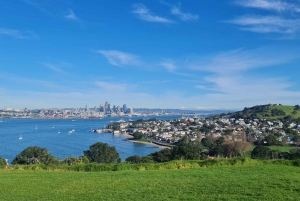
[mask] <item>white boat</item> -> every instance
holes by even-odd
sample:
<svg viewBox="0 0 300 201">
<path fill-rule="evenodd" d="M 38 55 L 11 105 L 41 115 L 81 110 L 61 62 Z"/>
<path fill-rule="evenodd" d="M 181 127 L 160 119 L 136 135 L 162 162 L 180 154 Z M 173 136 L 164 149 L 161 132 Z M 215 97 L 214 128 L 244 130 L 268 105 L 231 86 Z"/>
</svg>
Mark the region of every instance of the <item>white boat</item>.
<svg viewBox="0 0 300 201">
<path fill-rule="evenodd" d="M 35 129 L 38 129 L 37 125 Z"/>
<path fill-rule="evenodd" d="M 60 134 L 60 131 L 58 131 L 58 134 Z"/>
<path fill-rule="evenodd" d="M 19 140 L 22 140 L 23 139 L 21 135 L 20 133 Z"/>
<path fill-rule="evenodd" d="M 71 135 L 73 131 L 69 131 L 68 134 L 69 135 Z"/>
</svg>

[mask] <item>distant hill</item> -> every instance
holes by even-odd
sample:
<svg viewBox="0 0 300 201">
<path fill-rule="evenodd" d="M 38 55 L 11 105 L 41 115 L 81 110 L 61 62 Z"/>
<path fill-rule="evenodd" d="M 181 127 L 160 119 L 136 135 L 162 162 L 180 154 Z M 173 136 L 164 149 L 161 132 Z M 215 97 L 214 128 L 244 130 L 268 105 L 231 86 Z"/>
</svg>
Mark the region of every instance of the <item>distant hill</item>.
<svg viewBox="0 0 300 201">
<path fill-rule="evenodd" d="M 163 109 L 157 108 L 153 109 L 145 108 L 133 108 L 135 112 L 163 112 L 161 111 L 168 112 L 184 114 L 217 114 L 233 112 L 233 110 L 226 110 L 218 109 L 212 110 L 214 109 L 208 110 L 197 110 L 179 109 Z"/>
<path fill-rule="evenodd" d="M 289 118 L 297 119 L 300 118 L 300 107 L 299 105 L 291 106 L 287 106 L 279 104 L 270 104 L 266 105 L 260 105 L 249 108 L 244 108 L 244 110 L 232 113 L 228 113 L 231 118 L 242 118 L 244 119 L 249 118 L 254 119 L 252 118 L 265 119 L 274 120 L 278 119 Z"/>
</svg>

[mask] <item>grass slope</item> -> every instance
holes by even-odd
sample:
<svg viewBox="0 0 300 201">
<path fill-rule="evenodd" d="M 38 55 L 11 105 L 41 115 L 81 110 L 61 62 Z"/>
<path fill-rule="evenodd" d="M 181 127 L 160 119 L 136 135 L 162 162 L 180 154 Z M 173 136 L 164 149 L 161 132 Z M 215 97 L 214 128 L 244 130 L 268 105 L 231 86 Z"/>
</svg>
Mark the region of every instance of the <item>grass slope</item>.
<svg viewBox="0 0 300 201">
<path fill-rule="evenodd" d="M 239 118 L 255 118 L 273 120 L 281 119 L 287 116 L 291 116 L 294 120 L 300 118 L 300 110 L 295 110 L 295 106 L 275 105 L 270 105 L 272 104 L 268 105 L 260 105 L 249 108 L 244 108 L 244 110 L 236 112 L 230 114 L 230 117 Z M 279 112 L 280 111 L 285 112 L 282 114 Z M 272 115 L 272 110 L 274 110 L 274 112 Z"/>
<path fill-rule="evenodd" d="M 2 200 L 107 200 L 275 200 L 298 200 L 300 192 L 300 168 L 292 166 L 268 164 L 253 165 L 227 166 L 212 168 L 176 169 L 170 170 L 100 172 L 56 172 L 50 171 L 0 170 L 0 194 Z"/>
<path fill-rule="evenodd" d="M 258 113 L 258 117 L 260 118 L 273 119 L 277 119 L 284 118 L 285 116 L 289 116 L 289 115 L 293 117 L 294 118 L 300 118 L 300 110 L 295 111 L 295 109 L 294 111 L 295 106 L 291 106 L 277 105 L 272 105 L 271 107 L 270 105 L 268 111 L 264 112 Z M 266 117 L 268 118 L 264 117 L 267 115 L 265 114 L 271 115 L 271 111 L 274 109 L 276 109 L 284 111 L 287 114 L 284 116 Z M 295 113 L 292 112 L 296 111 L 295 112 Z"/>
</svg>

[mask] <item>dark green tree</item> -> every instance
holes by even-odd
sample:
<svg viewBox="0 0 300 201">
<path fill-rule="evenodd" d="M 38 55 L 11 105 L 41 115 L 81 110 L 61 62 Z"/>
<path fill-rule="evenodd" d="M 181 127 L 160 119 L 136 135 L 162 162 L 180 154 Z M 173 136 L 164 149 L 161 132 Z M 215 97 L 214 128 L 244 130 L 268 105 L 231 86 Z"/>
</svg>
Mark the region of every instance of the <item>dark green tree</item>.
<svg viewBox="0 0 300 201">
<path fill-rule="evenodd" d="M 278 145 L 281 143 L 278 141 L 278 137 L 277 137 L 273 134 L 269 134 L 265 139 L 266 142 L 267 140 L 267 143 L 269 146 Z"/>
<path fill-rule="evenodd" d="M 210 148 L 212 145 L 211 140 L 210 140 L 207 138 L 203 138 L 201 141 L 202 145 L 206 147 L 206 148 Z"/>
<path fill-rule="evenodd" d="M 54 165 L 59 163 L 59 160 L 55 157 L 50 154 L 46 148 L 42 148 L 37 146 L 31 146 L 22 151 L 20 154 L 18 154 L 12 162 L 13 165 L 18 164 L 37 164 L 42 163 L 46 165 Z"/>
<path fill-rule="evenodd" d="M 84 151 L 84 156 L 86 156 L 90 162 L 105 163 L 117 163 L 121 162 L 121 160 L 119 156 L 119 154 L 114 146 L 110 146 L 106 143 L 98 142 L 89 147 L 89 150 Z"/>
<path fill-rule="evenodd" d="M 189 143 L 182 143 L 177 146 L 173 147 L 172 150 L 171 159 L 174 160 L 184 159 L 189 160 L 199 160 L 200 158 L 200 154 L 203 149 L 203 146 L 198 142 L 191 142 Z"/>
<path fill-rule="evenodd" d="M 134 139 L 140 139 L 144 138 L 144 134 L 140 132 L 135 132 L 133 135 Z"/>
<path fill-rule="evenodd" d="M 141 157 L 137 155 L 132 155 L 134 156 L 131 156 L 125 159 L 125 162 L 137 164 L 135 163 L 141 163 Z"/>
<path fill-rule="evenodd" d="M 154 162 L 166 162 L 172 160 L 171 155 L 172 157 L 172 149 L 164 149 L 162 150 L 151 154 L 149 155 L 153 158 Z"/>
<path fill-rule="evenodd" d="M 298 159 L 300 159 L 300 148 L 293 148 L 295 149 L 291 149 L 289 155 L 289 159 L 293 160 Z"/>
<path fill-rule="evenodd" d="M 256 147 L 255 147 L 251 153 L 251 158 L 256 159 L 269 159 L 270 157 L 270 151 L 271 151 L 269 147 L 262 146 L 258 146 Z"/>
</svg>

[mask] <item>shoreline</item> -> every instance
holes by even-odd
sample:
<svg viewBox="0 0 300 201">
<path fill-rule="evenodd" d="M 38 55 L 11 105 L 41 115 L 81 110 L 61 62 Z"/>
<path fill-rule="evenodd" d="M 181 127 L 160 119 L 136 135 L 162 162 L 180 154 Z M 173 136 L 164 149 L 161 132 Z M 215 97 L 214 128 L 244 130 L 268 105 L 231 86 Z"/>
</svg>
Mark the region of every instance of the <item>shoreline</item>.
<svg viewBox="0 0 300 201">
<path fill-rule="evenodd" d="M 124 136 L 128 138 L 125 140 L 135 143 L 146 144 L 158 147 L 159 148 L 166 149 L 164 148 L 169 148 L 171 147 L 156 144 L 151 142 L 146 142 L 134 140 L 132 135 L 126 134 L 122 134 L 120 135 Z"/>
</svg>

